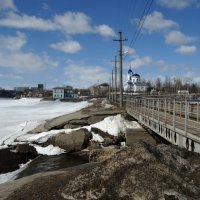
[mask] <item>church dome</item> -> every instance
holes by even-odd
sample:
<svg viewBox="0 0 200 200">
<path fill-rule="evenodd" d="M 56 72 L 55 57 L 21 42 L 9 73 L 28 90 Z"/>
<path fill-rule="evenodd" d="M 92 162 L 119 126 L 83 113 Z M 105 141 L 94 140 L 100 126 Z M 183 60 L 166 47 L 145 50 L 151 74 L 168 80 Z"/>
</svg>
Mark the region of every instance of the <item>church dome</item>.
<svg viewBox="0 0 200 200">
<path fill-rule="evenodd" d="M 141 78 L 140 77 L 140 75 L 136 73 L 132 75 L 135 77 Z"/>
<path fill-rule="evenodd" d="M 128 74 L 133 75 L 133 72 L 130 68 L 128 71 Z"/>
</svg>

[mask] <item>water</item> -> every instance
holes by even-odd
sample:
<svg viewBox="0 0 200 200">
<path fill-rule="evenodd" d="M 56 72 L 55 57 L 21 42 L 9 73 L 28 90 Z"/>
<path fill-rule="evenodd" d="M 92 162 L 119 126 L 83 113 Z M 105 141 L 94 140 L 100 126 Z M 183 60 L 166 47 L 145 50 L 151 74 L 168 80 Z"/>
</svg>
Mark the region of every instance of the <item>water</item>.
<svg viewBox="0 0 200 200">
<path fill-rule="evenodd" d="M 70 167 L 72 167 L 87 163 L 89 162 L 88 158 L 87 157 L 83 157 L 75 154 L 61 154 L 63 155 L 53 156 L 40 156 L 33 160 L 26 169 L 19 174 L 17 178 L 21 178 L 27 176 L 38 173 L 43 172 L 58 170 Z"/>
</svg>

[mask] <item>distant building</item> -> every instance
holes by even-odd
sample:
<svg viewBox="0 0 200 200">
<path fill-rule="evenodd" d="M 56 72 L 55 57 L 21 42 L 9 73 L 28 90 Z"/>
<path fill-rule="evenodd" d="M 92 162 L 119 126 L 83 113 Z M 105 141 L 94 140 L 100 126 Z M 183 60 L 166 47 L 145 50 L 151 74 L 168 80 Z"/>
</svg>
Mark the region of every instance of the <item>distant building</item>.
<svg viewBox="0 0 200 200">
<path fill-rule="evenodd" d="M 102 84 L 90 87 L 90 94 L 93 96 L 102 96 L 102 97 L 107 95 L 109 90 L 109 85 L 106 83 L 102 83 Z"/>
<path fill-rule="evenodd" d="M 53 88 L 53 99 L 73 99 L 78 98 L 78 94 L 75 93 L 73 89 L 73 87 L 69 86 L 65 86 L 67 87 L 57 87 Z"/>
<path fill-rule="evenodd" d="M 30 90 L 29 89 L 29 87 L 14 87 L 14 90 L 18 92 L 22 92 Z"/>
<path fill-rule="evenodd" d="M 129 69 L 127 75 L 127 80 L 125 85 L 124 86 L 124 90 L 125 92 L 138 93 L 143 93 L 147 92 L 148 87 L 146 83 L 141 82 L 141 78 L 139 74 L 135 73 L 134 75 L 133 72 L 131 69 Z"/>
<path fill-rule="evenodd" d="M 189 91 L 187 90 L 178 90 L 178 94 L 189 94 Z"/>
<path fill-rule="evenodd" d="M 41 91 L 41 93 L 44 89 L 44 85 L 42 84 L 38 84 L 38 89 L 37 87 L 38 91 Z"/>
</svg>

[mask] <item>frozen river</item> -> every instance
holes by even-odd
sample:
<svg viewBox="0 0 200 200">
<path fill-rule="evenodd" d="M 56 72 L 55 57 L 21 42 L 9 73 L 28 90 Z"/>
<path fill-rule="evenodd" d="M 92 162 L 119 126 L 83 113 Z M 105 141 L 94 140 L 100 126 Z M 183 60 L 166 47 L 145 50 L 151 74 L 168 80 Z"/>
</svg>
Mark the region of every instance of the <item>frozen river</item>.
<svg viewBox="0 0 200 200">
<path fill-rule="evenodd" d="M 14 138 L 25 133 L 35 127 L 44 120 L 53 118 L 54 117 L 70 113 L 79 110 L 84 107 L 88 106 L 88 102 L 83 102 L 73 103 L 69 102 L 49 101 L 42 101 L 39 99 L 20 99 L 16 100 L 8 99 L 0 99 L 0 145 L 5 144 L 10 144 Z"/>
</svg>

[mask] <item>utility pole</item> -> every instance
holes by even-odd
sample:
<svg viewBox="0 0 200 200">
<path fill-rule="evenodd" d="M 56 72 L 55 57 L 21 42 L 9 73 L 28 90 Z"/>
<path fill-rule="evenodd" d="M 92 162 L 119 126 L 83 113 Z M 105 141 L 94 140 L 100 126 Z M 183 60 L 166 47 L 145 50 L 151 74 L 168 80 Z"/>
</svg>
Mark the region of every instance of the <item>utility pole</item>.
<svg viewBox="0 0 200 200">
<path fill-rule="evenodd" d="M 113 69 L 112 71 L 112 102 L 114 99 L 114 90 L 113 83 L 114 85 L 113 80 Z"/>
<path fill-rule="evenodd" d="M 119 54 L 120 70 L 120 107 L 124 106 L 123 105 L 123 65 L 122 54 L 123 56 L 122 49 L 122 43 L 123 41 L 127 41 L 127 39 L 122 39 L 122 33 L 120 30 L 119 34 L 119 38 L 118 40 L 116 39 L 113 41 L 118 41 L 119 43 Z"/>
<path fill-rule="evenodd" d="M 114 61 L 111 62 L 114 62 L 114 89 L 115 97 L 114 100 L 115 98 L 115 103 L 117 103 L 117 64 L 118 60 L 117 62 L 117 57 L 116 55 Z"/>
<path fill-rule="evenodd" d="M 110 96 L 110 94 L 111 82 L 109 77 L 109 92 L 108 90 L 109 96 L 109 101 L 111 99 Z"/>
<path fill-rule="evenodd" d="M 115 65 L 114 63 L 115 75 L 115 103 L 117 103 L 117 58 L 115 55 L 115 63 L 114 61 Z"/>
</svg>

